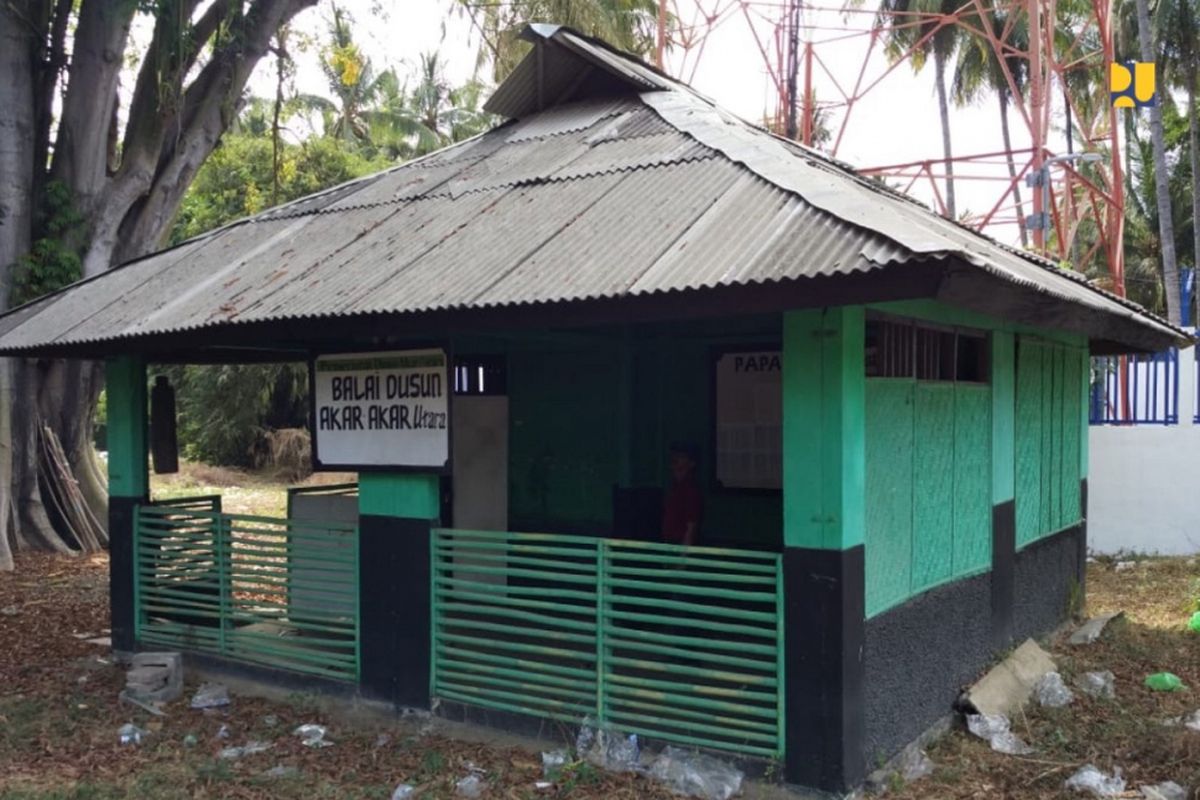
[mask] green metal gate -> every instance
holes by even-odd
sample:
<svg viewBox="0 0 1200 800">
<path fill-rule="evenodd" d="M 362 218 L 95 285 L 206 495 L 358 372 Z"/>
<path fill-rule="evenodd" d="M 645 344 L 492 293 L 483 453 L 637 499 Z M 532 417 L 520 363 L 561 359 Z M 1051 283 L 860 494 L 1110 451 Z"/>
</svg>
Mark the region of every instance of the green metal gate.
<svg viewBox="0 0 1200 800">
<path fill-rule="evenodd" d="M 138 642 L 206 653 L 346 681 L 358 680 L 360 657 L 358 598 L 358 537 L 354 526 L 226 514 L 184 501 L 177 506 L 156 504 L 137 507 L 134 531 L 135 570 L 134 575 L 135 635 Z"/>
<path fill-rule="evenodd" d="M 671 545 L 559 535 L 436 529 L 432 536 L 432 695 L 476 706 L 577 722 L 589 715 L 603 725 L 661 740 L 748 755 L 778 758 L 784 751 L 781 564 L 777 553 Z"/>
</svg>

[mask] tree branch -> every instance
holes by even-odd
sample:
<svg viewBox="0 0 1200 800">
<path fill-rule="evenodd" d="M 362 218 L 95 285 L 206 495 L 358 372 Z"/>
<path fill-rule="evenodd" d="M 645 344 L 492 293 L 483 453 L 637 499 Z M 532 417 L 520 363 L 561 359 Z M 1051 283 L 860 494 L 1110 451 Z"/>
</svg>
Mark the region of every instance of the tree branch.
<svg viewBox="0 0 1200 800">
<path fill-rule="evenodd" d="M 247 80 L 262 57 L 269 51 L 272 36 L 298 12 L 315 4 L 317 0 L 257 0 L 243 17 L 233 20 L 228 39 L 220 45 L 183 94 L 177 115 L 163 118 L 155 141 L 134 141 L 128 151 L 135 155 L 124 162 L 110 189 L 114 207 L 122 212 L 96 220 L 92 245 L 84 259 L 84 275 L 94 274 L 122 261 L 141 255 L 159 246 L 189 183 L 234 118 Z M 174 136 L 164 136 L 162 131 L 175 131 Z"/>
<path fill-rule="evenodd" d="M 108 128 L 114 106 L 121 67 L 136 3 L 105 0 L 83 0 L 73 40 L 73 53 L 67 91 L 63 103 L 54 154 L 53 175 L 72 189 L 79 204 L 86 209 L 100 192 L 106 180 Z"/>
</svg>

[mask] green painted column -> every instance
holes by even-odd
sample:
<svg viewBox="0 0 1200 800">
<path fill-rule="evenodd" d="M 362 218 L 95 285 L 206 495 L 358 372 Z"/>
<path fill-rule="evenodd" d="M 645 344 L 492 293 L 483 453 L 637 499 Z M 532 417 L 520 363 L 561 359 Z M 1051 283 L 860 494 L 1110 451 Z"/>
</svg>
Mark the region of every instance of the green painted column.
<svg viewBox="0 0 1200 800">
<path fill-rule="evenodd" d="M 843 307 L 826 309 L 785 312 L 783 323 L 783 466 L 784 544 L 788 547 L 846 549 L 863 543 L 865 520 L 865 416 L 864 313 L 862 307 Z"/>
<path fill-rule="evenodd" d="M 1015 492 L 1015 337 L 1011 332 L 993 331 L 991 335 L 992 430 L 992 496 L 994 505 L 1014 500 Z"/>
<path fill-rule="evenodd" d="M 429 709 L 431 656 L 431 530 L 440 515 L 440 480 L 437 474 L 410 472 L 364 472 L 359 475 L 359 551 L 360 683 L 365 694 L 404 707 Z"/>
<path fill-rule="evenodd" d="M 440 513 L 439 477 L 435 474 L 417 473 L 367 472 L 359 475 L 359 509 L 360 515 L 425 519 L 430 520 L 438 517 Z"/>
<path fill-rule="evenodd" d="M 147 408 L 146 371 L 145 362 L 133 355 L 109 359 L 106 363 L 106 386 L 109 496 L 143 498 L 148 494 Z"/>
<path fill-rule="evenodd" d="M 859 785 L 866 771 L 864 667 L 865 605 L 864 579 L 865 419 L 864 310 L 860 307 L 785 312 L 783 319 L 783 552 L 785 712 L 785 777 L 789 782 L 842 793 Z"/>
<path fill-rule="evenodd" d="M 139 357 L 121 356 L 106 361 L 106 382 L 109 504 L 108 521 L 110 564 L 110 606 L 113 649 L 120 652 L 132 652 L 136 645 L 134 565 L 134 530 L 137 505 L 148 499 L 149 487 L 147 440 L 147 387 L 145 363 Z"/>
</svg>

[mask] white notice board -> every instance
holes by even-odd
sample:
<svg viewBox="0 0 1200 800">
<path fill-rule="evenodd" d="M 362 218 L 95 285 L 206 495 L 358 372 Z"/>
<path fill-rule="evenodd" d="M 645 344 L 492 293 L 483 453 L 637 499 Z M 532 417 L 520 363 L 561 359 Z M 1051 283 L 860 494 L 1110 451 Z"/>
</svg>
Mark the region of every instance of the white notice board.
<svg viewBox="0 0 1200 800">
<path fill-rule="evenodd" d="M 777 350 L 722 353 L 715 362 L 716 480 L 725 488 L 760 489 L 780 489 L 782 485 L 782 382 L 781 352 Z"/>
<path fill-rule="evenodd" d="M 325 355 L 318 356 L 311 366 L 313 402 L 312 406 L 313 466 L 323 469 L 367 469 L 385 467 L 447 469 L 449 461 L 449 377 L 447 353 L 442 348 L 400 351 Z"/>
</svg>

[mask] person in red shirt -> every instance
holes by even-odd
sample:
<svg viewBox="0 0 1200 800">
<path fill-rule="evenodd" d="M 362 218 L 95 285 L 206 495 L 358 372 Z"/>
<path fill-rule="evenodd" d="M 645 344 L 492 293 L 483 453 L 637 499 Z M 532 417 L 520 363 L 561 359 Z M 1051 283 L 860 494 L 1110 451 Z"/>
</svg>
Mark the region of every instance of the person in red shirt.
<svg viewBox="0 0 1200 800">
<path fill-rule="evenodd" d="M 688 445 L 676 444 L 670 448 L 670 462 L 671 484 L 665 495 L 661 536 L 664 542 L 673 544 L 692 545 L 697 543 L 703 503 L 701 492 L 695 480 L 696 459 L 694 449 Z"/>
</svg>

